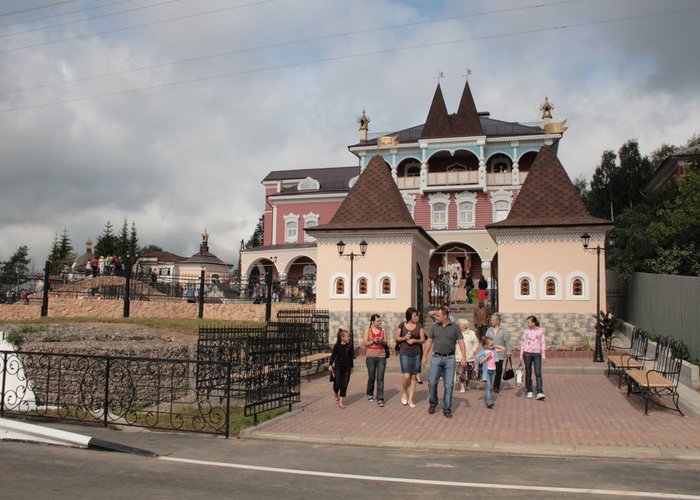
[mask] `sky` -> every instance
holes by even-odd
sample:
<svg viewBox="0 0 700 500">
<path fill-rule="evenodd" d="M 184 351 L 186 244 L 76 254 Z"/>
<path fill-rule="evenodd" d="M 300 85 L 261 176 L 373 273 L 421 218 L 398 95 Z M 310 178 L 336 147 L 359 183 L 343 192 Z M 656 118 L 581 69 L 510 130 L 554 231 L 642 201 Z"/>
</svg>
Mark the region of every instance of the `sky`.
<svg viewBox="0 0 700 500">
<path fill-rule="evenodd" d="M 533 122 L 541 120 L 540 106 L 546 95 L 554 105 L 554 121 L 567 119 L 568 130 L 559 144 L 559 156 L 570 177 L 591 177 L 605 149 L 617 150 L 627 139 L 636 138 L 644 155 L 665 143 L 679 145 L 700 131 L 700 60 L 696 53 L 700 8 L 698 0 L 411 0 L 0 0 L 0 262 L 8 259 L 20 245 L 28 245 L 34 269 L 41 270 L 55 236 L 66 228 L 78 255 L 84 252 L 86 239 L 97 239 L 108 220 L 118 229 L 125 218 L 136 225 L 141 245 L 154 244 L 185 257 L 197 252 L 203 230 L 209 233 L 210 250 L 228 263 L 236 262 L 241 239 L 249 239 L 264 208 L 263 178 L 273 170 L 357 165 L 357 160 L 346 147 L 358 141 L 357 117 L 366 109 L 371 132 L 394 131 L 424 123 L 438 79 L 450 113 L 456 112 L 467 72 L 477 108 L 505 121 Z"/>
</svg>

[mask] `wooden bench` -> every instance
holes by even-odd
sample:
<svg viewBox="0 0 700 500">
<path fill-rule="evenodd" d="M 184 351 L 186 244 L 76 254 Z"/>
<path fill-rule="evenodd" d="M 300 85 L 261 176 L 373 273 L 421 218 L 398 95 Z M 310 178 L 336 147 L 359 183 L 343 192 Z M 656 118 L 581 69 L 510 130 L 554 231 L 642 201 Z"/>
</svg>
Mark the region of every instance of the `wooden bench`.
<svg viewBox="0 0 700 500">
<path fill-rule="evenodd" d="M 627 372 L 628 396 L 632 393 L 642 396 L 645 400 L 645 414 L 648 414 L 649 403 L 668 409 L 677 411 L 682 417 L 683 414 L 679 406 L 679 395 L 677 391 L 682 363 L 680 356 L 681 344 L 672 337 L 659 338 L 656 348 L 656 354 L 652 370 L 642 369 Z M 662 403 L 661 398 L 670 398 L 674 407 Z"/>
<path fill-rule="evenodd" d="M 646 357 L 648 342 L 648 332 L 636 327 L 633 331 L 629 346 L 625 347 L 616 346 L 616 348 L 626 351 L 622 353 L 608 353 L 607 360 L 608 367 L 607 374 L 608 378 L 613 370 L 618 371 L 618 387 L 621 387 L 623 376 L 624 378 L 629 370 L 639 370 L 643 368 L 645 361 L 652 361 L 652 359 Z"/>
<path fill-rule="evenodd" d="M 322 353 L 315 353 L 301 357 L 299 361 L 301 366 L 306 370 L 307 380 L 310 380 L 310 377 L 319 373 L 325 367 L 327 362 L 330 358 L 332 353 L 328 352 L 324 352 Z"/>
</svg>

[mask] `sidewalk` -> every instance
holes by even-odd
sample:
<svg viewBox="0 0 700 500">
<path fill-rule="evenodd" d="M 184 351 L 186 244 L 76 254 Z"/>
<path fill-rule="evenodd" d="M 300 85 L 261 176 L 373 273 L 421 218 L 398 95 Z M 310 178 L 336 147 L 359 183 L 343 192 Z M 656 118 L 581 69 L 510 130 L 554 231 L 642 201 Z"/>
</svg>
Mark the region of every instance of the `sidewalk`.
<svg viewBox="0 0 700 500">
<path fill-rule="evenodd" d="M 627 397 L 625 384 L 618 390 L 616 377 L 605 377 L 605 363 L 595 363 L 587 358 L 556 358 L 546 360 L 543 376 L 546 401 L 526 400 L 523 388 L 515 388 L 513 381 L 504 382 L 493 409 L 486 409 L 482 392 L 473 381 L 471 391 L 460 393 L 458 388 L 453 394 L 453 419 L 444 418 L 440 405 L 434 415 L 428 415 L 428 384 L 417 385 L 414 409 L 401 405 L 398 357 L 391 356 L 385 378 L 385 407 L 381 408 L 374 402 L 367 401 L 365 394 L 367 375 L 364 358 L 358 358 L 348 391 L 345 410 L 340 409 L 334 399 L 328 377 L 318 377 L 302 384 L 302 401 L 293 412 L 245 431 L 242 436 L 247 438 L 435 450 L 471 451 L 478 450 L 518 454 L 633 458 L 676 458 L 700 460 L 700 393 L 687 388 L 681 389 L 681 403 L 684 416 L 658 407 L 651 407 L 648 415 L 644 415 L 644 400 L 637 396 Z"/>
</svg>

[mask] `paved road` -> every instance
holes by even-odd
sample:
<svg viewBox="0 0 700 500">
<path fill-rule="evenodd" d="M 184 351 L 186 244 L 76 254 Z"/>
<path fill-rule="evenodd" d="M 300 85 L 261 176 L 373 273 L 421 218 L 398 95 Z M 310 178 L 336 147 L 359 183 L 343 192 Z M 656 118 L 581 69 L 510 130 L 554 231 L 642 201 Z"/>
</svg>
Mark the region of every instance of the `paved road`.
<svg viewBox="0 0 700 500">
<path fill-rule="evenodd" d="M 71 499 L 82 498 L 168 498 L 265 498 L 282 496 L 286 498 L 367 498 L 379 495 L 389 498 L 468 494 L 477 498 L 587 498 L 601 496 L 667 498 L 700 498 L 700 463 L 675 461 L 519 457 L 484 454 L 426 452 L 415 454 L 401 450 L 221 439 L 199 436 L 113 433 L 126 439 L 112 439 L 133 445 L 140 441 L 145 447 L 162 455 L 157 459 L 124 454 L 13 442 L 0 442 L 0 498 L 16 499 L 43 498 Z"/>
</svg>

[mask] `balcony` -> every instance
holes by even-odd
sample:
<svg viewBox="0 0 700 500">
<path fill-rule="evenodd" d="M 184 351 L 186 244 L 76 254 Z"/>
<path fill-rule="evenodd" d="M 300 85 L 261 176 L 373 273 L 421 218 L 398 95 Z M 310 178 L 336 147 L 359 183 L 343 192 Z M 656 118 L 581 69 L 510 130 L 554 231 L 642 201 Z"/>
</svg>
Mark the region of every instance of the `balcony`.
<svg viewBox="0 0 700 500">
<path fill-rule="evenodd" d="M 428 173 L 427 180 L 427 187 L 446 189 L 452 188 L 463 189 L 467 187 L 475 188 L 479 186 L 479 180 L 478 171 L 472 170 L 470 171 L 444 172 Z M 502 173 L 487 173 L 487 186 L 508 186 L 512 185 L 512 172 L 504 172 Z M 408 177 L 397 177 L 397 184 L 400 189 L 420 189 L 420 176 L 410 176 Z M 524 183 L 528 173 L 521 171 L 519 175 L 520 184 Z"/>
</svg>

